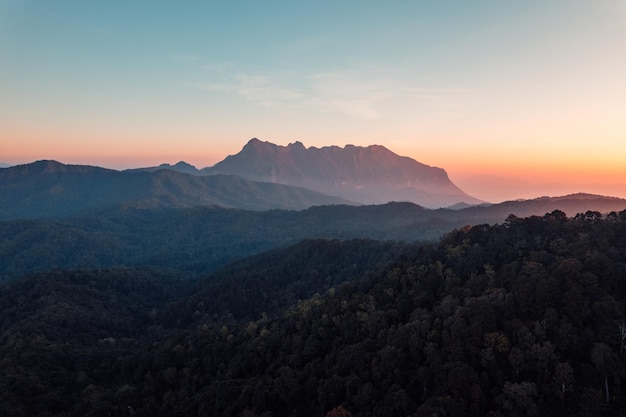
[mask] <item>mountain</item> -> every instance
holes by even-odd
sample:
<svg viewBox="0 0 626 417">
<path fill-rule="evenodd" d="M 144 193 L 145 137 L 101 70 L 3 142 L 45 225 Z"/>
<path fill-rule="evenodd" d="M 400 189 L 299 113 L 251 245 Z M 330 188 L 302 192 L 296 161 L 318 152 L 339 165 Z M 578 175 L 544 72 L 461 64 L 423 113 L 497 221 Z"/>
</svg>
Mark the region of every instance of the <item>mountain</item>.
<svg viewBox="0 0 626 417">
<path fill-rule="evenodd" d="M 263 210 L 276 208 L 289 209 L 304 209 L 314 205 L 347 203 L 343 199 L 329 196 L 302 188 L 279 184 L 256 182 L 241 177 L 225 175 L 205 176 L 195 176 L 170 170 L 123 172 L 90 166 L 67 165 L 54 161 L 39 161 L 34 163 L 7 168 L 0 171 L 0 219 L 65 216 L 87 210 L 122 204 L 131 206 L 160 208 L 165 207 L 190 207 L 212 205 L 253 210 Z"/>
<path fill-rule="evenodd" d="M 479 204 L 481 201 L 467 194 L 452 183 L 443 169 L 428 166 L 407 157 L 402 157 L 379 145 L 364 147 L 349 145 L 343 148 L 335 146 L 318 148 L 312 147 L 306 148 L 299 141 L 286 146 L 280 146 L 252 138 L 238 154 L 229 156 L 212 167 L 201 169 L 202 174 L 221 174 L 238 175 L 257 181 L 266 181 L 303 187 L 364 204 L 379 204 L 391 201 L 407 201 L 431 208 L 444 207 L 459 203 Z"/>
<path fill-rule="evenodd" d="M 200 171 L 194 166 L 183 161 L 180 161 L 174 165 L 171 165 L 167 163 L 164 163 L 158 166 L 152 167 L 138 168 L 126 170 L 124 171 L 128 172 L 135 172 L 144 171 L 153 172 L 166 169 L 176 171 L 182 173 L 194 175 L 199 175 Z"/>
<path fill-rule="evenodd" d="M 11 166 L 11 165 L 4 163 L 0 163 L 0 168 L 7 168 Z"/>
<path fill-rule="evenodd" d="M 493 205 L 468 207 L 458 211 L 458 215 L 465 219 L 468 224 L 495 223 L 501 223 L 511 214 L 518 217 L 539 216 L 557 210 L 564 212 L 567 216 L 573 217 L 579 213 L 584 213 L 590 211 L 603 213 L 620 212 L 626 209 L 626 199 L 591 194 L 579 193 L 555 197 L 542 197 L 526 200 L 507 201 Z M 453 213 L 448 217 L 456 217 Z"/>
</svg>

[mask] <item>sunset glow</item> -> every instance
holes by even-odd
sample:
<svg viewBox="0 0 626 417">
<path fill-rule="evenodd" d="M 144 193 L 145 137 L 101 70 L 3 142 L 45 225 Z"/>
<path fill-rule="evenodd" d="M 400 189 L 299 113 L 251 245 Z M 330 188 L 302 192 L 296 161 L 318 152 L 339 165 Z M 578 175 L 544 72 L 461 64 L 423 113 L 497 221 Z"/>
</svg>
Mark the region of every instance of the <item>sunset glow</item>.
<svg viewBox="0 0 626 417">
<path fill-rule="evenodd" d="M 207 167 L 238 151 L 252 136 L 284 146 L 298 140 L 308 147 L 379 144 L 425 164 L 446 169 L 452 181 L 469 194 L 491 202 L 581 192 L 626 197 L 626 7 L 625 1 L 535 0 L 521 2 L 465 1 L 379 3 L 367 1 L 293 3 L 289 2 L 203 2 L 181 3 L 144 1 L 92 3 L 0 0 L 0 163 L 17 164 L 52 158 L 65 163 L 98 165 L 118 169 L 185 161 L 199 167 Z"/>
</svg>

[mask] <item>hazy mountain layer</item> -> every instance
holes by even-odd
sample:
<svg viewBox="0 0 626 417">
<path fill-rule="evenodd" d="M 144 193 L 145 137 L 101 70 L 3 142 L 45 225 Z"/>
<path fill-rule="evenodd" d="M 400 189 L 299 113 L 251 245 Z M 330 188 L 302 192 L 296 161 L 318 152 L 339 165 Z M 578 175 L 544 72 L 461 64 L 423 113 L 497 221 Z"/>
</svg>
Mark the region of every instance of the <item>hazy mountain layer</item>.
<svg viewBox="0 0 626 417">
<path fill-rule="evenodd" d="M 109 208 L 92 212 L 88 215 L 61 219 L 25 219 L 0 221 L 0 280 L 10 280 L 30 272 L 47 270 L 53 268 L 96 268 L 120 265 L 133 266 L 153 266 L 178 270 L 181 274 L 199 276 L 233 260 L 310 238 L 362 239 L 395 240 L 408 242 L 423 241 L 435 241 L 446 232 L 469 225 L 503 223 L 511 213 L 517 216 L 541 215 L 559 209 L 571 216 L 581 213 L 591 212 L 583 217 L 594 216 L 593 212 L 620 212 L 626 209 L 626 200 L 588 195 L 574 195 L 563 197 L 504 203 L 487 207 L 476 207 L 460 210 L 441 209 L 431 210 L 409 203 L 390 203 L 385 205 L 365 206 L 334 205 L 313 207 L 303 211 L 272 210 L 266 211 L 251 211 L 214 207 L 202 207 L 190 209 L 139 209 L 135 207 Z"/>
<path fill-rule="evenodd" d="M 256 182 L 236 176 L 219 175 L 213 176 L 194 176 L 170 170 L 160 170 L 153 172 L 118 171 L 89 166 L 66 165 L 53 161 L 39 161 L 31 164 L 16 166 L 0 170 L 0 219 L 44 217 L 53 217 L 74 214 L 86 210 L 121 204 L 140 207 L 189 207 L 215 205 L 253 210 L 262 210 L 275 208 L 290 209 L 303 209 L 314 205 L 346 203 L 343 199 L 329 196 L 302 188 L 278 184 Z"/>
<path fill-rule="evenodd" d="M 482 201 L 468 195 L 452 183 L 443 169 L 427 166 L 410 158 L 397 155 L 384 147 L 376 145 L 365 147 L 347 145 L 344 149 L 336 146 L 319 148 L 311 147 L 306 149 L 300 141 L 284 147 L 252 138 L 238 154 L 230 156 L 212 167 L 203 169 L 204 174 L 225 174 L 238 175 L 258 181 L 263 181 L 300 186 L 328 194 L 342 197 L 362 204 L 378 204 L 393 201 L 407 201 L 431 208 L 445 207 L 462 202 L 476 204 Z"/>
<path fill-rule="evenodd" d="M 130 169 L 126 170 L 126 172 L 135 172 L 148 171 L 153 172 L 166 169 L 172 170 L 183 173 L 195 175 L 200 175 L 202 172 L 192 165 L 187 163 L 183 161 L 179 161 L 179 162 L 173 165 L 166 163 L 164 163 L 158 166 L 140 168 Z"/>
</svg>

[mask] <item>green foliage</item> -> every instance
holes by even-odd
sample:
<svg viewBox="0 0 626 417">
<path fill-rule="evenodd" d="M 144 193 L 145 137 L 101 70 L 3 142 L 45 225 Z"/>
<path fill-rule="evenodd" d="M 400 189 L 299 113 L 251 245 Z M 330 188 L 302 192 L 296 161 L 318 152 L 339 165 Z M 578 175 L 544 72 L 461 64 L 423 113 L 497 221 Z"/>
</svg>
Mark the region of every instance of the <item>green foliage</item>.
<svg viewBox="0 0 626 417">
<path fill-rule="evenodd" d="M 554 211 L 541 217 L 510 218 L 504 224 L 467 227 L 448 233 L 438 244 L 412 247 L 369 241 L 310 240 L 289 248 L 273 251 L 232 265 L 201 282 L 191 292 L 176 298 L 174 287 L 159 296 L 154 274 L 123 269 L 108 285 L 91 289 L 99 274 L 116 276 L 112 271 L 57 272 L 17 281 L 2 288 L 0 404 L 5 415 L 266 416 L 299 415 L 410 416 L 519 416 L 622 415 L 626 413 L 625 371 L 621 327 L 626 321 L 626 224 L 623 213 L 600 218 L 593 213 L 568 218 Z"/>
<path fill-rule="evenodd" d="M 203 411 L 207 415 L 235 415 L 246 410 L 257 415 L 270 412 L 274 415 L 326 415 L 350 410 L 353 415 L 573 415 L 595 407 L 616 414 L 623 412 L 623 366 L 619 355 L 621 339 L 616 330 L 624 318 L 626 255 L 625 224 L 589 217 L 568 219 L 554 212 L 541 218 L 514 219 L 501 226 L 476 226 L 449 233 L 438 246 L 418 248 L 410 259 L 404 258 L 380 275 L 348 284 L 296 304 L 281 316 L 232 325 L 220 331 L 196 323 L 196 329 L 175 338 L 176 345 L 189 346 L 178 369 L 188 369 L 190 373 L 174 392 L 191 392 L 191 398 L 221 398 Z M 179 416 L 194 412 L 198 406 L 172 398 L 167 411 Z M 156 383 L 147 390 L 158 399 L 169 389 Z M 604 392 L 606 380 L 610 388 L 609 400 L 588 393 Z M 139 411 L 144 399 L 135 397 Z M 158 376 L 161 367 L 149 371 Z"/>
<path fill-rule="evenodd" d="M 217 271 L 199 282 L 189 297 L 168 307 L 163 313 L 163 322 L 173 325 L 173 319 L 186 325 L 198 320 L 211 321 L 215 320 L 244 322 L 258 319 L 264 313 L 273 316 L 299 301 L 308 299 L 315 294 L 367 276 L 379 273 L 391 262 L 403 254 L 407 254 L 419 246 L 390 241 L 384 242 L 372 240 L 351 240 L 347 241 L 320 239 L 309 239 L 287 248 L 269 251 L 234 263 Z"/>
<path fill-rule="evenodd" d="M 189 288 L 189 283 L 159 271 L 116 268 L 108 270 L 56 271 L 29 276 L 4 286 L 0 290 L 0 415 L 8 416 L 21 415 L 62 415 L 87 402 L 90 409 L 98 407 L 109 408 L 105 403 L 114 400 L 111 389 L 102 387 L 109 379 L 108 374 L 113 370 L 112 365 L 121 358 L 134 352 L 154 340 L 155 332 L 162 336 L 155 321 L 156 309 Z M 133 390 L 118 388 L 117 401 L 128 397 Z M 91 403 L 88 399 L 96 397 L 98 401 Z"/>
</svg>

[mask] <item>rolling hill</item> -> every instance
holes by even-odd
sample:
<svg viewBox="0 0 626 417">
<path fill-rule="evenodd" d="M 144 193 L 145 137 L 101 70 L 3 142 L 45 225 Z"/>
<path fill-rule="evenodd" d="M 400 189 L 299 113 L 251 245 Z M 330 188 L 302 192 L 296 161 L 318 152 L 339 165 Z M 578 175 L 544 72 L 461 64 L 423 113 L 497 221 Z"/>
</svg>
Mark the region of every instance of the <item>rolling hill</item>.
<svg viewBox="0 0 626 417">
<path fill-rule="evenodd" d="M 54 268 L 97 268 L 117 266 L 152 266 L 177 270 L 182 275 L 200 276 L 239 258 L 313 238 L 390 240 L 410 242 L 437 241 L 444 233 L 469 225 L 504 223 L 511 214 L 518 217 L 546 214 L 558 209 L 570 216 L 590 212 L 593 218 L 593 212 L 626 214 L 626 200 L 599 196 L 583 195 L 508 202 L 486 207 L 473 207 L 460 210 L 443 209 L 431 210 L 409 203 L 390 203 L 383 205 L 360 206 L 340 205 L 317 206 L 304 210 L 279 210 L 257 211 L 215 207 L 145 209 L 125 205 L 94 210 L 87 214 L 57 219 L 19 219 L 0 221 L 0 280 L 8 281 L 30 272 L 44 271 Z"/>
<path fill-rule="evenodd" d="M 0 219 L 54 217 L 70 215 L 94 209 L 123 204 L 129 206 L 152 208 L 179 208 L 214 205 L 252 210 L 262 210 L 278 208 L 287 209 L 303 209 L 315 205 L 348 203 L 344 199 L 329 196 L 302 188 L 279 184 L 257 182 L 231 175 L 195 176 L 166 169 L 154 171 L 122 172 L 93 166 L 67 165 L 54 161 L 38 161 L 31 164 L 10 167 L 0 171 Z"/>
</svg>

